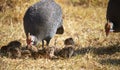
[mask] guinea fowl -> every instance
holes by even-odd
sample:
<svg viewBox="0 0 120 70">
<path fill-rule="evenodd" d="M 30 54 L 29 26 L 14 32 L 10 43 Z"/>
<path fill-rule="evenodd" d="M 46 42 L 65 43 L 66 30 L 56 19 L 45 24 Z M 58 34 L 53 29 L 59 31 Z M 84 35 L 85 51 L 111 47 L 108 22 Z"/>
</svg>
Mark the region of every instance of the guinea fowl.
<svg viewBox="0 0 120 70">
<path fill-rule="evenodd" d="M 108 4 L 106 17 L 107 21 L 106 25 L 105 23 L 105 28 L 106 36 L 108 36 L 110 32 L 120 32 L 120 6 L 119 8 L 120 4 L 120 0 L 109 0 Z"/>
<path fill-rule="evenodd" d="M 23 23 L 25 32 L 27 39 L 26 38 L 27 44 L 28 45 L 32 45 L 36 46 L 41 40 L 42 42 L 42 46 L 44 49 L 44 39 L 47 43 L 46 42 L 47 46 L 48 46 L 51 39 L 55 34 L 63 34 L 64 31 L 62 23 L 62 11 L 60 6 L 53 0 L 41 0 L 41 1 L 36 3 L 33 5 L 29 7 L 24 16 L 23 21 L 24 21 Z"/>
</svg>

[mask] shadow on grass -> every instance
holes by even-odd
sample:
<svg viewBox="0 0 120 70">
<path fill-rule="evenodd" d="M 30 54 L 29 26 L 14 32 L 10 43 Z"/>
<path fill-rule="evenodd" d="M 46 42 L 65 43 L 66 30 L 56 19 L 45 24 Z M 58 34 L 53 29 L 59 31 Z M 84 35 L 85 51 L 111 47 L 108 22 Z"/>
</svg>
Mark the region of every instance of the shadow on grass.
<svg viewBox="0 0 120 70">
<path fill-rule="evenodd" d="M 105 47 L 97 47 L 99 48 L 93 47 L 89 47 L 78 49 L 76 49 L 75 53 L 78 55 L 85 55 L 87 53 L 92 53 L 96 55 L 102 55 L 107 54 L 105 55 L 110 55 L 110 56 L 116 53 L 116 52 L 120 52 L 120 44 L 117 44 L 113 45 Z M 111 59 L 101 59 L 99 62 L 99 63 L 104 64 L 109 64 L 116 65 L 120 65 L 120 59 L 113 59 L 109 58 Z"/>
<path fill-rule="evenodd" d="M 117 52 L 120 52 L 120 45 L 118 44 L 114 45 L 113 45 L 105 47 L 97 47 L 99 48 L 93 47 L 89 47 L 77 49 L 76 50 L 75 52 L 79 55 L 83 55 L 87 53 L 91 53 L 90 52 L 97 55 L 105 55 L 103 54 L 111 55 Z"/>
<path fill-rule="evenodd" d="M 102 64 L 109 64 L 116 65 L 120 65 L 120 59 L 105 59 L 98 61 Z"/>
</svg>

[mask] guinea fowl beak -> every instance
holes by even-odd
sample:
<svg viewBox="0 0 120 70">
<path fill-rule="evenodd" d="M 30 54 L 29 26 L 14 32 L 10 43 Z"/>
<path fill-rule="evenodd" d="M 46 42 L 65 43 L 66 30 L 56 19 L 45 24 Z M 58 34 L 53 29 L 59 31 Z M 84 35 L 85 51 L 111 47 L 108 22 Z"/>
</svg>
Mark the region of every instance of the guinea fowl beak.
<svg viewBox="0 0 120 70">
<path fill-rule="evenodd" d="M 111 22 L 107 22 L 105 25 L 105 26 L 106 38 L 109 34 L 109 33 L 114 31 L 113 28 L 113 23 Z"/>
<path fill-rule="evenodd" d="M 107 22 L 105 26 L 106 38 L 109 34 L 110 30 L 110 26 Z"/>
<path fill-rule="evenodd" d="M 29 45 L 31 44 L 31 40 L 30 33 L 28 33 L 26 41 L 28 46 Z"/>
</svg>

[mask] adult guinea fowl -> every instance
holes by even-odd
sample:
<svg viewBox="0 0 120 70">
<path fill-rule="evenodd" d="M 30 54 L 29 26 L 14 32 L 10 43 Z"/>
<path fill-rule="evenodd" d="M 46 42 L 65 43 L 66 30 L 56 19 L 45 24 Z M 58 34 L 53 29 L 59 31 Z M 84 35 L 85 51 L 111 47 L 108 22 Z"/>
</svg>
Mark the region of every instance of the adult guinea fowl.
<svg viewBox="0 0 120 70">
<path fill-rule="evenodd" d="M 64 31 L 62 23 L 62 11 L 60 6 L 53 0 L 42 0 L 29 7 L 24 16 L 23 20 L 24 28 L 27 39 L 27 44 L 30 45 L 34 45 L 34 46 L 38 44 L 41 40 L 42 42 L 42 46 L 44 49 L 44 39 L 47 43 L 46 42 L 47 46 L 48 46 L 51 39 L 55 34 L 63 34 Z"/>
<path fill-rule="evenodd" d="M 120 32 L 120 0 L 109 0 L 107 9 L 106 20 L 107 18 L 107 23 L 105 24 L 105 28 L 106 36 L 108 36 L 110 32 Z"/>
</svg>

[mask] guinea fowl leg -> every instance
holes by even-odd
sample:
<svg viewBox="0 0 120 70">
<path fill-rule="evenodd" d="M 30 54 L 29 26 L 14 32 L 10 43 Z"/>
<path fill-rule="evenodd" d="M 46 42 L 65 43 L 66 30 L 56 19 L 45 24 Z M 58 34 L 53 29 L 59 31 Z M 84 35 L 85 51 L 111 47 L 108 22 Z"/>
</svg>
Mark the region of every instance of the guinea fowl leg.
<svg viewBox="0 0 120 70">
<path fill-rule="evenodd" d="M 42 48 L 44 48 L 44 40 L 42 40 Z"/>
<path fill-rule="evenodd" d="M 49 37 L 48 36 L 45 40 L 46 41 L 46 45 L 49 46 L 49 45 L 51 38 Z M 43 39 L 42 42 L 42 48 L 44 48 L 44 41 Z"/>
<path fill-rule="evenodd" d="M 48 47 L 51 39 L 49 36 L 46 40 L 47 43 L 46 44 Z"/>
</svg>

